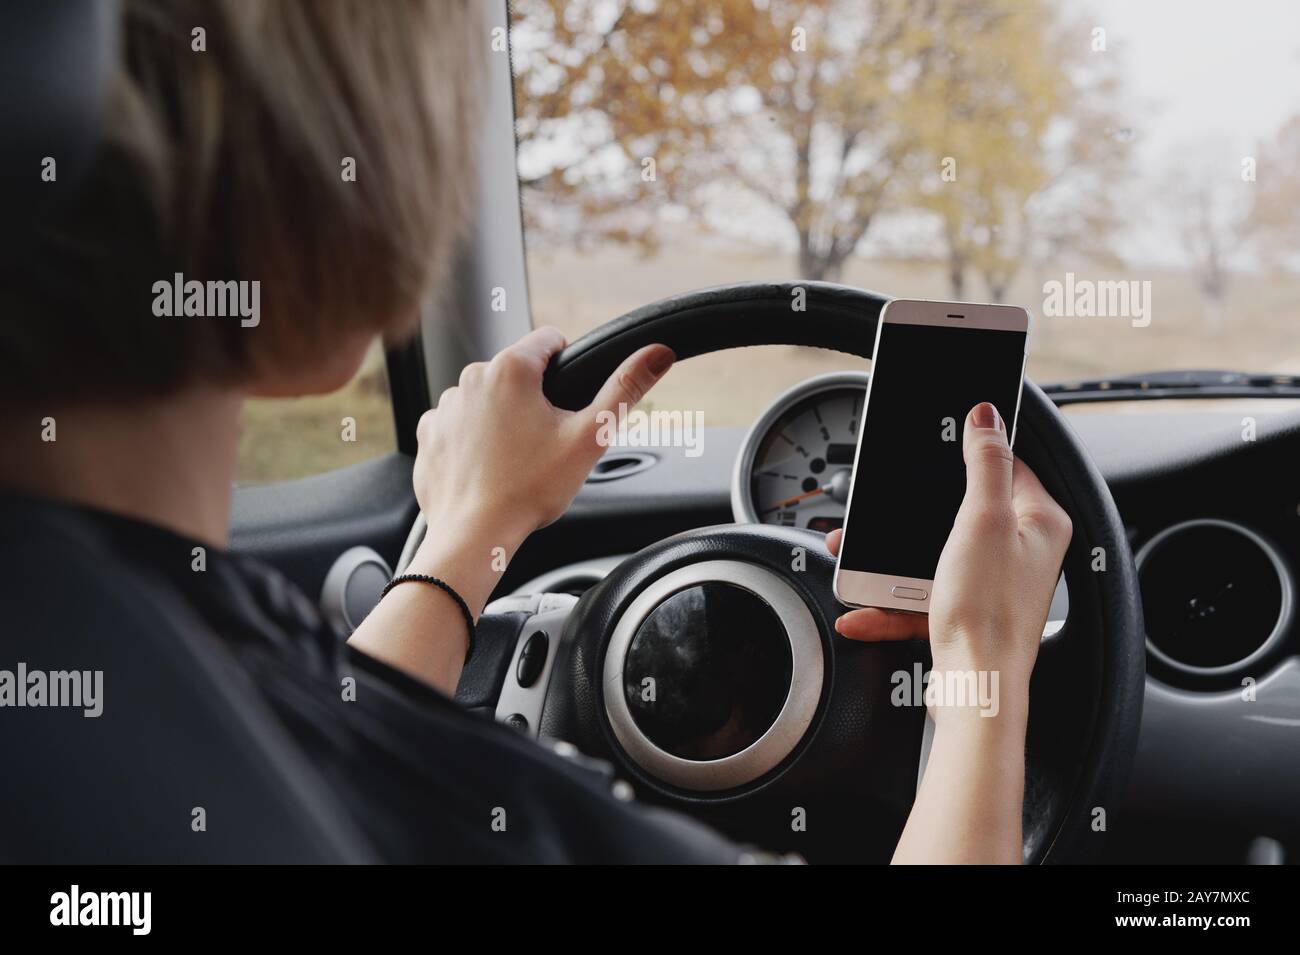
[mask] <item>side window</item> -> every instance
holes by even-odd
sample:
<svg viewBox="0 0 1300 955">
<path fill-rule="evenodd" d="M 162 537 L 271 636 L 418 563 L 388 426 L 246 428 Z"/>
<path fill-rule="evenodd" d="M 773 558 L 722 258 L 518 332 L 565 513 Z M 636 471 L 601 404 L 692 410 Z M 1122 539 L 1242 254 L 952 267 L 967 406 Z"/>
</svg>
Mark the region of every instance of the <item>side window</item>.
<svg viewBox="0 0 1300 955">
<path fill-rule="evenodd" d="M 336 393 L 303 398 L 250 400 L 245 406 L 236 481 L 240 485 L 260 484 L 309 476 L 360 462 L 392 451 L 397 447 L 389 385 L 381 346 L 376 342 L 354 378 Z"/>
</svg>

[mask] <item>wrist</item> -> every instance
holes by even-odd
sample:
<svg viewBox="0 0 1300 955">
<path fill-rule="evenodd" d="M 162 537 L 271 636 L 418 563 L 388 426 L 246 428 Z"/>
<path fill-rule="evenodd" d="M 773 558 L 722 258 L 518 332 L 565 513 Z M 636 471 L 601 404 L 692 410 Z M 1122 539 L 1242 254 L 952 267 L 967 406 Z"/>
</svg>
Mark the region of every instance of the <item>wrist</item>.
<svg viewBox="0 0 1300 955">
<path fill-rule="evenodd" d="M 987 735 L 1007 733 L 1023 737 L 1028 719 L 1029 685 L 1028 675 L 1016 669 L 982 666 L 972 661 L 950 659 L 949 655 L 942 655 L 929 671 L 925 702 L 936 725 L 960 726 Z"/>
<path fill-rule="evenodd" d="M 1027 731 L 1028 715 L 1028 693 L 1021 694 L 1008 692 L 999 687 L 998 691 L 978 700 L 966 703 L 929 705 L 928 712 L 935 725 L 936 733 L 960 737 L 973 746 L 996 747 L 1006 744 L 1013 748 L 1022 748 Z"/>
<path fill-rule="evenodd" d="M 406 585 L 419 585 L 429 590 L 435 589 L 445 595 L 446 599 L 454 603 L 464 624 L 462 638 L 459 642 L 464 649 L 463 658 L 468 659 L 473 651 L 476 622 L 476 615 L 457 589 L 441 578 L 431 574 L 413 573 L 403 573 L 393 578 L 385 587 L 380 596 L 381 605 L 392 591 Z M 411 586 L 404 592 L 409 595 L 416 595 L 416 586 Z M 388 607 L 393 607 L 392 601 L 399 598 L 391 598 Z"/>
<path fill-rule="evenodd" d="M 529 518 L 518 515 L 518 509 L 496 503 L 472 501 L 461 501 L 451 506 L 433 506 L 420 508 L 428 527 L 424 542 L 440 541 L 459 546 L 481 546 L 489 551 L 498 548 L 512 556 L 536 527 L 535 523 L 529 524 Z"/>
<path fill-rule="evenodd" d="M 1010 703 L 1022 703 L 1021 709 L 1027 710 L 1028 692 L 1040 636 L 1022 638 L 1002 633 L 981 636 L 965 633 L 952 637 L 936 639 L 932 631 L 931 638 L 932 670 L 938 675 L 962 675 L 966 681 L 991 692 L 995 688 L 1000 697 Z M 1027 651 L 1020 648 L 1032 646 Z"/>
<path fill-rule="evenodd" d="M 444 580 L 460 594 L 477 618 L 509 563 L 528 534 L 520 528 L 512 527 L 505 521 L 482 521 L 445 515 L 425 514 L 428 525 L 425 536 L 405 572 L 434 576 Z"/>
</svg>

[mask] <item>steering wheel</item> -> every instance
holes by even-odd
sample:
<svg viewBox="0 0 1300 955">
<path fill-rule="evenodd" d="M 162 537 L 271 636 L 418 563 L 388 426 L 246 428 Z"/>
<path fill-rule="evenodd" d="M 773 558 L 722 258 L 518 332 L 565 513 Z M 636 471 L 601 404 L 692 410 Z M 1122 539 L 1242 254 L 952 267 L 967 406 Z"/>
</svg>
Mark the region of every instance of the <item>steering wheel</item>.
<svg viewBox="0 0 1300 955">
<path fill-rule="evenodd" d="M 636 784 L 640 798 L 686 811 L 744 841 L 801 853 L 812 861 L 886 861 L 900 834 L 924 768 L 931 726 L 914 690 L 929 659 L 925 642 L 862 644 L 837 636 L 832 623 L 843 610 L 831 590 L 834 563 L 820 534 L 764 525 L 720 525 L 677 534 L 628 557 L 576 603 L 559 597 L 496 605 L 480 620 L 477 650 L 457 695 L 537 734 L 574 743 L 584 754 L 609 760 Z M 1084 861 L 1095 858 L 1120 799 L 1136 747 L 1145 677 L 1144 633 L 1136 572 L 1128 541 L 1108 487 L 1059 411 L 1031 381 L 1024 384 L 1015 448 L 1073 520 L 1074 534 L 1063 565 L 1070 607 L 1064 626 L 1043 641 L 1031 683 L 1024 811 L 1024 861 Z M 682 359 L 735 347 L 769 344 L 816 346 L 870 358 L 879 313 L 888 299 L 878 293 L 827 283 L 734 284 L 667 298 L 610 321 L 562 350 L 548 370 L 544 390 L 557 407 L 581 409 L 626 356 L 648 343 L 665 343 Z"/>
</svg>

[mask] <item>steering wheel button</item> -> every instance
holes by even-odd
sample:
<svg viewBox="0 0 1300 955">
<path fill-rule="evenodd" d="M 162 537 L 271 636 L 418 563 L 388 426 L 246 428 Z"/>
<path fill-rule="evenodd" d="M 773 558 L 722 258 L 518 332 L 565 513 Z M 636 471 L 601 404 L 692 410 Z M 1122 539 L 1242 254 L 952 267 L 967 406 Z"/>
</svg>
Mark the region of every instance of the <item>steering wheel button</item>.
<svg viewBox="0 0 1300 955">
<path fill-rule="evenodd" d="M 929 596 L 928 591 L 918 588 L 914 588 L 902 586 L 893 586 L 891 589 L 891 595 L 904 599 L 923 600 Z"/>
<path fill-rule="evenodd" d="M 742 587 L 724 581 L 706 581 L 677 591 L 655 607 L 638 627 L 628 647 L 623 669 L 624 697 L 636 727 L 659 749 L 680 759 L 702 762 L 733 756 L 754 744 L 774 724 L 790 692 L 793 666 L 789 637 L 781 619 L 764 599 Z"/>
<path fill-rule="evenodd" d="M 547 634 L 539 630 L 530 635 L 521 650 L 516 669 L 516 678 L 519 685 L 525 688 L 531 687 L 540 676 L 546 661 L 549 644 Z"/>
</svg>

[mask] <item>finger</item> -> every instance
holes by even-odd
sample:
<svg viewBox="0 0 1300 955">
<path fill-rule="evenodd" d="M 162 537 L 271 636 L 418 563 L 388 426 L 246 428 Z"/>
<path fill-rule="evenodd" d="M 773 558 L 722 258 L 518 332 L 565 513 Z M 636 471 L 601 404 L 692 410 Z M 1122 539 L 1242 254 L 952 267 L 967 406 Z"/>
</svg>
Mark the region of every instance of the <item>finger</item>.
<svg viewBox="0 0 1300 955">
<path fill-rule="evenodd" d="M 560 331 L 552 326 L 544 326 L 535 329 L 504 350 L 500 356 L 508 355 L 527 362 L 539 375 L 544 371 L 552 356 L 564 348 L 567 340 Z"/>
<path fill-rule="evenodd" d="M 588 417 L 594 417 L 602 412 L 607 412 L 622 416 L 621 412 L 636 406 L 669 369 L 675 360 L 675 354 L 667 346 L 656 344 L 647 346 L 630 355 L 609 378 L 586 410 Z"/>
<path fill-rule="evenodd" d="M 982 509 L 1000 510 L 1010 508 L 1013 481 L 1012 474 L 1014 457 L 1009 446 L 1005 425 L 992 403 L 984 402 L 976 406 L 966 417 L 963 440 L 963 453 L 966 465 L 967 487 L 965 501 Z"/>
<path fill-rule="evenodd" d="M 460 392 L 458 386 L 452 386 L 444 390 L 440 395 L 432 410 L 433 411 L 441 410 L 446 408 L 458 398 Z"/>
<path fill-rule="evenodd" d="M 459 387 L 463 388 L 467 388 L 475 385 L 482 380 L 486 371 L 487 364 L 482 362 L 477 362 L 466 365 L 459 378 Z"/>
<path fill-rule="evenodd" d="M 851 611 L 839 617 L 835 623 L 835 629 L 840 635 L 850 639 L 867 642 L 895 641 L 921 638 L 928 639 L 928 616 L 904 611 L 891 611 L 878 608 L 865 608 Z"/>
<path fill-rule="evenodd" d="M 425 411 L 418 420 L 416 430 L 417 442 L 422 444 L 427 440 L 426 436 L 433 423 L 436 412 L 432 408 Z"/>
<path fill-rule="evenodd" d="M 825 543 L 828 551 L 832 556 L 838 556 L 843 534 L 842 529 L 834 529 L 826 535 Z"/>
</svg>

